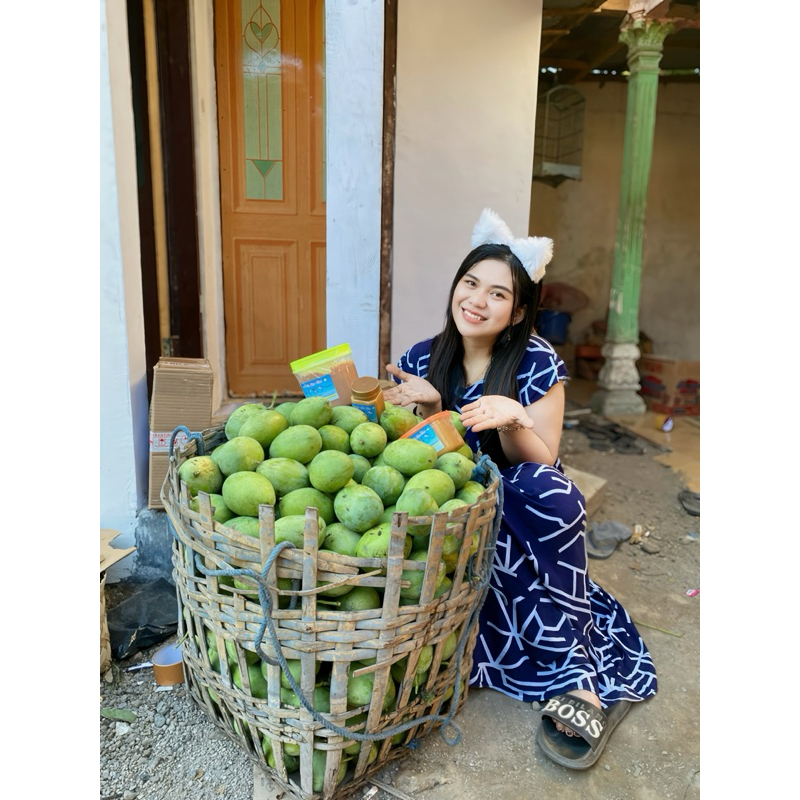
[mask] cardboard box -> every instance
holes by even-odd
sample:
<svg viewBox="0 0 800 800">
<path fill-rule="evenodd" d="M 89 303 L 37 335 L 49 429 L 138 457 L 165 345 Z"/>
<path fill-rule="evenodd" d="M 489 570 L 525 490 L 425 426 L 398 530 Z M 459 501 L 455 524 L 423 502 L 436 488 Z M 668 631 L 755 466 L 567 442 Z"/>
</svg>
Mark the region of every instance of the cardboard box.
<svg viewBox="0 0 800 800">
<path fill-rule="evenodd" d="M 637 362 L 641 387 L 640 393 L 650 410 L 673 416 L 700 416 L 700 360 L 683 360 L 657 355 L 646 355 Z"/>
<path fill-rule="evenodd" d="M 184 426 L 192 432 L 202 431 L 212 426 L 212 409 L 213 371 L 208 359 L 161 357 L 154 368 L 153 389 L 150 407 L 150 441 L 148 509 L 163 509 L 160 494 L 168 470 L 170 438 L 177 427 Z M 180 431 L 175 440 L 175 446 L 180 447 L 188 437 Z"/>
<path fill-rule="evenodd" d="M 100 529 L 100 670 L 101 674 L 105 672 L 111 664 L 112 658 L 105 600 L 105 586 L 106 570 L 112 565 L 136 549 L 135 547 L 123 548 L 115 548 L 110 545 L 111 541 L 120 535 L 118 530 L 111 529 Z"/>
</svg>

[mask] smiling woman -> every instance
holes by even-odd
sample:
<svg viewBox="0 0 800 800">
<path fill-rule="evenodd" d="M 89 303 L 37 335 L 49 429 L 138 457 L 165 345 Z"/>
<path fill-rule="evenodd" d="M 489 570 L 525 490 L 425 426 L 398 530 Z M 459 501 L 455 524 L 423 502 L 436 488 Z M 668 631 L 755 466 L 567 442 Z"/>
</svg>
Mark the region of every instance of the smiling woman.
<svg viewBox="0 0 800 800">
<path fill-rule="evenodd" d="M 477 264 L 464 274 L 454 289 L 451 309 L 457 329 L 463 338 L 483 338 L 490 343 L 511 324 L 519 324 L 524 314 L 524 308 L 516 308 L 512 323 L 512 312 L 515 300 L 510 271 L 506 263 L 496 259 L 487 259 Z"/>
<path fill-rule="evenodd" d="M 444 410 L 458 411 L 471 449 L 488 454 L 502 472 L 504 500 L 489 593 L 482 610 L 470 684 L 494 689 L 522 701 L 547 701 L 537 741 L 549 758 L 572 769 L 585 769 L 596 762 L 611 732 L 633 703 L 656 694 L 656 675 L 648 650 L 624 608 L 588 576 L 585 540 L 586 504 L 583 495 L 565 475 L 558 456 L 564 413 L 564 383 L 568 377 L 564 362 L 534 329 L 545 266 L 552 256 L 552 240 L 540 237 L 515 238 L 498 215 L 486 208 L 473 231 L 473 246 L 452 282 L 445 328 L 436 337 L 414 344 L 395 365 L 385 367 L 400 385 L 383 393 L 387 401 L 402 406 L 415 405 L 425 419 Z"/>
</svg>

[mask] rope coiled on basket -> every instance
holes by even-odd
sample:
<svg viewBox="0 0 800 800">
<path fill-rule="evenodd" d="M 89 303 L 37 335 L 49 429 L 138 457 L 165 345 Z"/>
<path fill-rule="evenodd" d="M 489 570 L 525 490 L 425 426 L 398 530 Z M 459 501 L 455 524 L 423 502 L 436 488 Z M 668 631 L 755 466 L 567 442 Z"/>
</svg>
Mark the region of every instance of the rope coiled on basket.
<svg viewBox="0 0 800 800">
<path fill-rule="evenodd" d="M 461 630 L 460 639 L 456 648 L 456 678 L 448 715 L 430 714 L 385 729 L 378 733 L 358 733 L 336 725 L 324 716 L 311 705 L 295 680 L 283 654 L 271 615 L 272 602 L 267 581 L 267 575 L 278 555 L 285 549 L 295 547 L 290 541 L 284 541 L 276 544 L 265 560 L 260 573 L 247 568 L 209 569 L 202 563 L 199 555 L 194 556 L 197 569 L 206 576 L 248 576 L 257 582 L 259 599 L 264 615 L 257 635 L 255 649 L 260 658 L 268 664 L 280 667 L 288 682 L 303 707 L 315 721 L 334 733 L 358 741 L 380 741 L 431 721 L 441 722 L 440 735 L 447 745 L 454 746 L 461 742 L 462 732 L 452 720 L 459 701 L 461 690 L 461 666 L 465 645 L 472 627 L 476 623 L 484 602 L 491 574 L 491 567 L 502 517 L 503 499 L 503 480 L 497 467 L 486 454 L 480 456 L 472 475 L 473 479 L 483 483 L 490 473 L 498 478 L 496 506 L 491 535 L 485 549 L 488 553 L 485 575 L 478 575 L 473 570 L 474 556 L 468 561 L 468 577 L 471 585 L 477 589 L 475 601 Z M 267 655 L 262 648 L 262 642 L 267 632 L 277 659 Z M 418 745 L 419 741 L 416 737 L 405 745 L 414 750 Z"/>
</svg>

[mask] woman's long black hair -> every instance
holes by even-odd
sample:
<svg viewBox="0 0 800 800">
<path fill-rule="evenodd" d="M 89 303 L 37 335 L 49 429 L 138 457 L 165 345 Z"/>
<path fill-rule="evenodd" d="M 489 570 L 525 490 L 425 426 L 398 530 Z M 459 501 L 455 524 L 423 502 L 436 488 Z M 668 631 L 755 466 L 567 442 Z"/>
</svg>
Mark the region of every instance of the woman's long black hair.
<svg viewBox="0 0 800 800">
<path fill-rule="evenodd" d="M 516 373 L 527 347 L 530 335 L 533 331 L 541 294 L 542 282 L 534 283 L 520 262 L 507 245 L 497 244 L 484 244 L 472 250 L 465 258 L 454 277 L 449 294 L 444 329 L 433 339 L 427 379 L 440 393 L 442 400 L 442 409 L 456 409 L 467 386 L 463 368 L 464 349 L 461 335 L 456 326 L 452 311 L 453 294 L 463 275 L 480 262 L 489 259 L 497 260 L 507 264 L 511 270 L 513 298 L 511 320 L 519 307 L 524 307 L 524 315 L 518 323 L 501 332 L 494 344 L 484 379 L 483 395 L 496 394 L 518 399 Z M 496 437 L 496 431 L 488 431 L 484 433 Z M 488 444 L 488 436 L 482 436 L 483 443 Z"/>
</svg>

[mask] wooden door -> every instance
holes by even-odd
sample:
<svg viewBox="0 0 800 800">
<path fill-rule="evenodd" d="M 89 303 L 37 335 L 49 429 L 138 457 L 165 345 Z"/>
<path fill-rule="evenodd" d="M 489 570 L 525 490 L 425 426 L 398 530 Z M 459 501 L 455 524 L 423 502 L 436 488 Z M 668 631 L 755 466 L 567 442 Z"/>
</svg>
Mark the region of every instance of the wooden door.
<svg viewBox="0 0 800 800">
<path fill-rule="evenodd" d="M 300 392 L 289 365 L 290 361 L 326 348 L 325 299 L 324 41 L 324 0 L 215 0 L 215 19 L 221 201 L 222 248 L 227 376 L 231 396 Z"/>
</svg>

